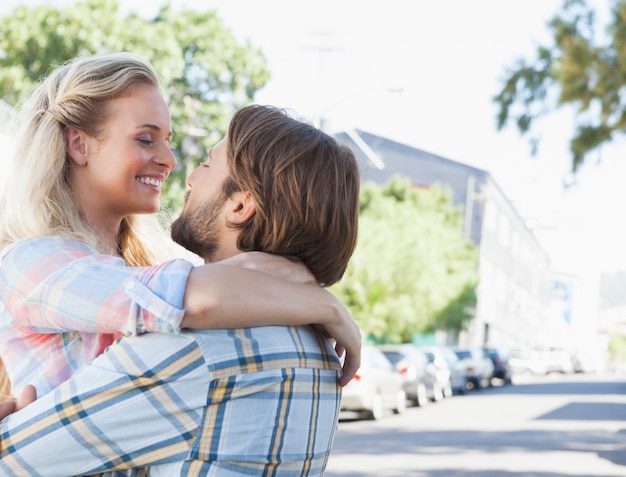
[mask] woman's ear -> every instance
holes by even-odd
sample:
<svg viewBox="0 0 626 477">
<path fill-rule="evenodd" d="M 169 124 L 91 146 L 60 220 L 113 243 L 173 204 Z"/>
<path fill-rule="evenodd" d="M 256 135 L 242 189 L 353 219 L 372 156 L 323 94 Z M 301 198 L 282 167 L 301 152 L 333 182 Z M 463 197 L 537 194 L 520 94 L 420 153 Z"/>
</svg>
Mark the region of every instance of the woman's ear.
<svg viewBox="0 0 626 477">
<path fill-rule="evenodd" d="M 70 158 L 78 165 L 84 166 L 83 165 L 87 164 L 86 135 L 83 131 L 73 127 L 67 126 L 64 130 L 67 146 L 67 151 Z"/>
<path fill-rule="evenodd" d="M 256 207 L 249 191 L 239 191 L 234 193 L 233 193 L 227 202 L 227 207 L 226 215 L 227 223 L 240 224 L 245 222 L 256 214 Z"/>
</svg>

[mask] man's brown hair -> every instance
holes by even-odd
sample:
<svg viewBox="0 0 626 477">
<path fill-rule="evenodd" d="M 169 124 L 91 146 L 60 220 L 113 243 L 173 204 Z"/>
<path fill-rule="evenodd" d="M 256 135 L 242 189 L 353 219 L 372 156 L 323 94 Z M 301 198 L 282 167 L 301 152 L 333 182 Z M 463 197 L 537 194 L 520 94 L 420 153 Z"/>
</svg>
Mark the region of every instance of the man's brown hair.
<svg viewBox="0 0 626 477">
<path fill-rule="evenodd" d="M 225 184 L 227 193 L 236 190 L 250 191 L 256 207 L 256 215 L 240 226 L 241 232 L 238 241 L 238 248 L 243 251 L 262 251 L 301 260 L 311 271 L 321 285 L 328 286 L 340 280 L 354 251 L 357 239 L 360 177 L 357 162 L 352 151 L 321 130 L 292 117 L 286 111 L 270 106 L 252 105 L 239 109 L 231 120 L 227 137 L 227 151 L 229 168 L 232 179 Z"/>
</svg>

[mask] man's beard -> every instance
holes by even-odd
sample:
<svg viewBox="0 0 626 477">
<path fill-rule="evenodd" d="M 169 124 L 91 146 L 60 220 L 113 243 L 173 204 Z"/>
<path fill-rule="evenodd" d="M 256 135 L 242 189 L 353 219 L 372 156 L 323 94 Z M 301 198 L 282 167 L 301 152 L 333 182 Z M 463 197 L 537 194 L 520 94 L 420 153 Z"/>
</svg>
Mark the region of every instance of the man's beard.
<svg viewBox="0 0 626 477">
<path fill-rule="evenodd" d="M 207 262 L 212 262 L 219 245 L 218 220 L 225 200 L 221 195 L 218 199 L 208 200 L 200 206 L 196 206 L 194 209 L 184 208 L 180 216 L 171 224 L 171 236 L 174 241 L 190 251 L 200 256 Z"/>
</svg>

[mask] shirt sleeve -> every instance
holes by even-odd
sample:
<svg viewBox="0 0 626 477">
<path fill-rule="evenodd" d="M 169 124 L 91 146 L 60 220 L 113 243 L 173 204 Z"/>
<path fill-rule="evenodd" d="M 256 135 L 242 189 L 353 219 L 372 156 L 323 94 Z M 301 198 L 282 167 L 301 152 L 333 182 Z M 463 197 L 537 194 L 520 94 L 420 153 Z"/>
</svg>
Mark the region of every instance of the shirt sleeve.
<svg viewBox="0 0 626 477">
<path fill-rule="evenodd" d="M 193 264 L 183 259 L 172 260 L 154 267 L 127 267 L 121 258 L 98 253 L 81 242 L 63 237 L 46 237 L 22 241 L 3 256 L 0 268 L 0 298 L 19 326 L 38 333 L 56 333 L 64 331 L 135 334 L 147 332 L 178 332 L 184 312 L 182 305 L 186 283 Z"/>
<path fill-rule="evenodd" d="M 0 423 L 0 475 L 13 476 L 27 475 L 48 477 L 90 474 L 111 470 L 162 464 L 181 460 L 187 456 L 201 421 L 209 389 L 210 374 L 202 353 L 195 340 L 187 335 L 148 334 L 142 337 L 123 338 L 92 363 L 53 391 Z"/>
</svg>

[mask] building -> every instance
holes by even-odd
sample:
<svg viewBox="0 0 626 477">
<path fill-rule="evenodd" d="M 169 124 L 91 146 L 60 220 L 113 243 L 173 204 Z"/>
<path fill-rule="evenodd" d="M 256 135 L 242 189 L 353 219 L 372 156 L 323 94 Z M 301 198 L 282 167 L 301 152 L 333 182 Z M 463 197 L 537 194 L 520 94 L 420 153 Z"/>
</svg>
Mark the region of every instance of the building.
<svg viewBox="0 0 626 477">
<path fill-rule="evenodd" d="M 446 343 L 468 346 L 497 345 L 509 348 L 526 350 L 563 348 L 570 333 L 570 327 L 561 309 L 554 306 L 555 282 L 549 257 L 525 222 L 502 191 L 489 172 L 439 156 L 360 130 L 337 132 L 336 137 L 355 152 L 360 166 L 362 181 L 383 184 L 396 175 L 407 177 L 415 186 L 422 187 L 438 183 L 452 191 L 454 205 L 461 206 L 464 214 L 464 233 L 479 249 L 479 282 L 475 316 L 466 332 L 457 337 L 447 337 Z"/>
</svg>

